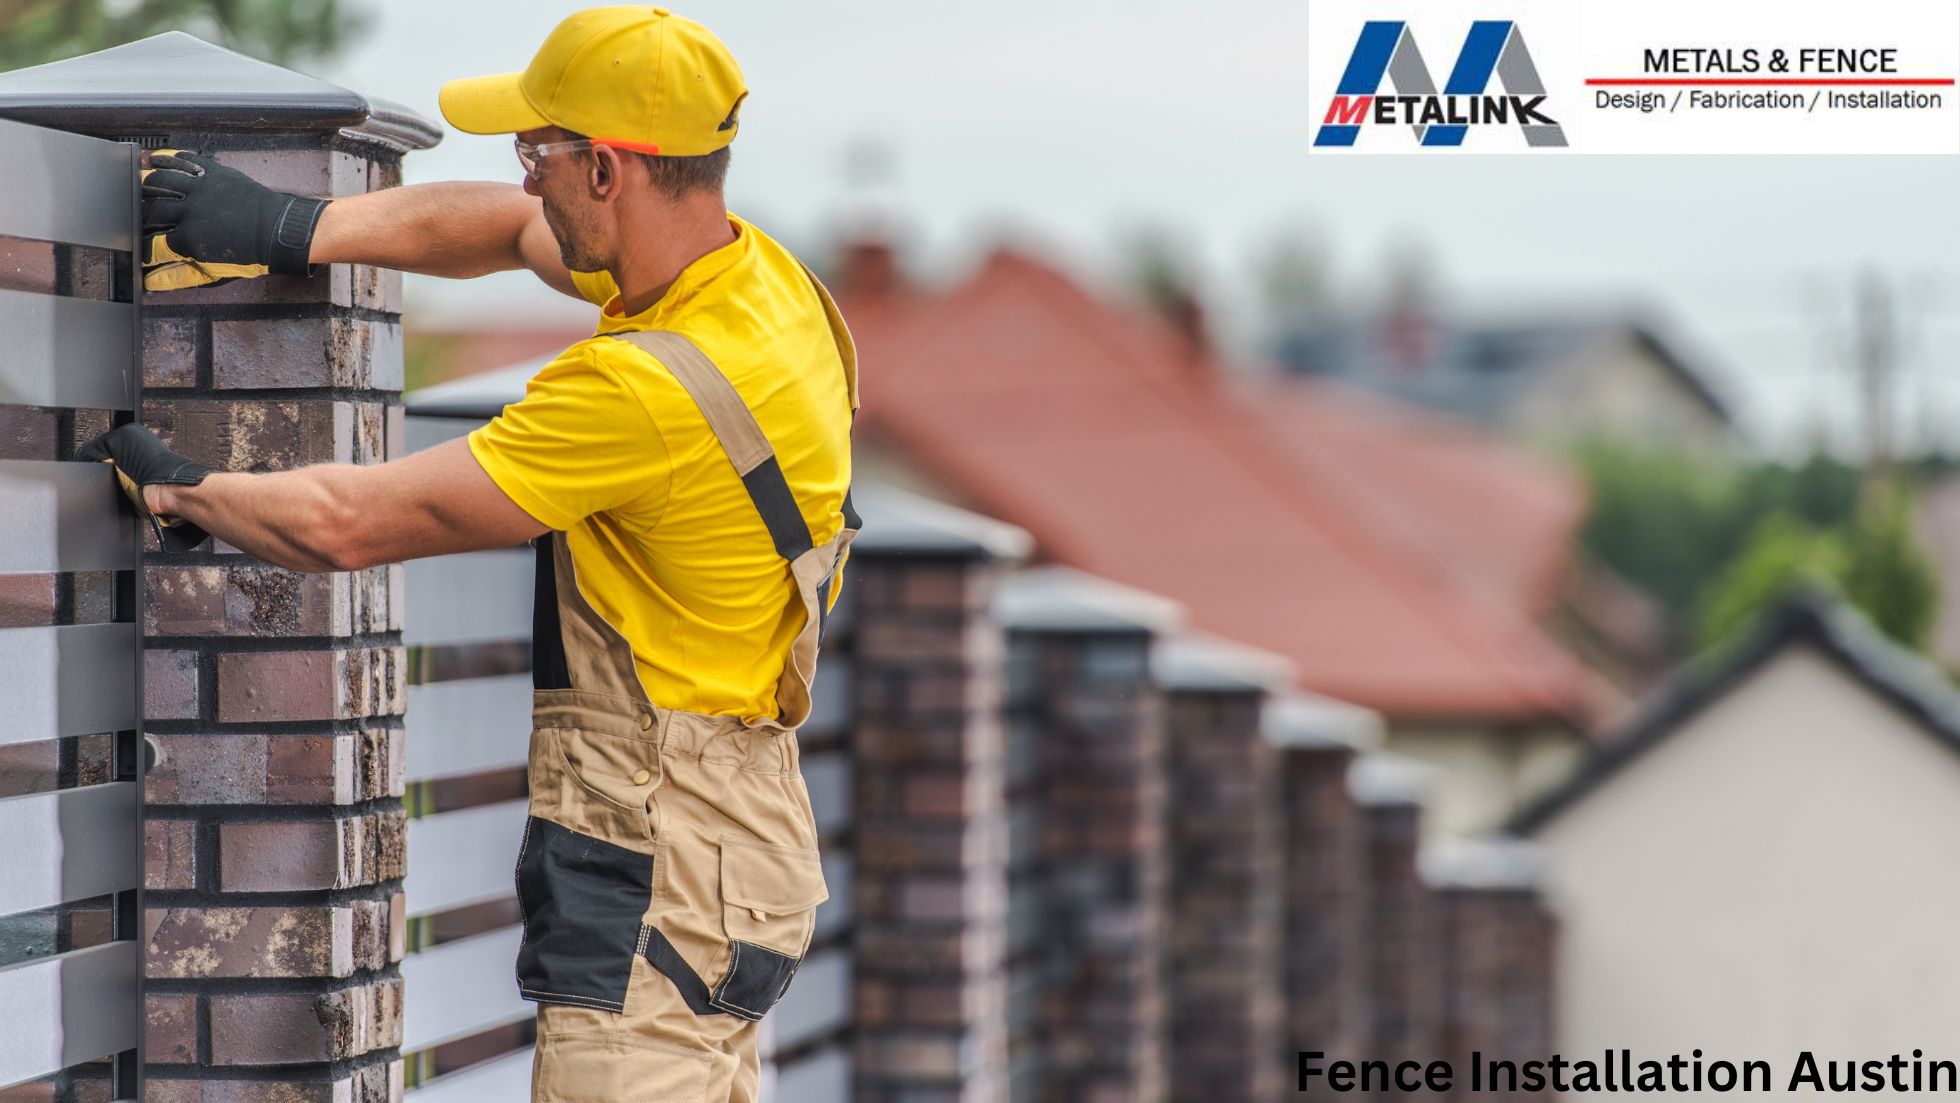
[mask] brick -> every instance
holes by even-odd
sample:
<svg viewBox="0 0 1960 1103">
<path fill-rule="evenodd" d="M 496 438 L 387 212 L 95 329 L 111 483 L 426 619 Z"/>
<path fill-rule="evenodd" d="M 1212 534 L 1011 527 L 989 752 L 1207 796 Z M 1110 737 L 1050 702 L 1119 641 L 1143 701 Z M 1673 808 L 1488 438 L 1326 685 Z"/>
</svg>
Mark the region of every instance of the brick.
<svg viewBox="0 0 1960 1103">
<path fill-rule="evenodd" d="M 27 406 L 0 405 L 0 459 L 19 459 L 51 460 L 59 458 L 58 439 L 59 413 L 51 408 Z M 0 237 L 0 245 L 8 239 Z"/>
<path fill-rule="evenodd" d="M 400 324 L 342 317 L 302 317 L 270 320 L 224 320 L 212 322 L 213 385 L 218 388 L 290 388 L 313 387 L 401 389 L 403 362 Z"/>
<path fill-rule="evenodd" d="M 196 719 L 199 714 L 198 652 L 186 650 L 153 649 L 145 651 L 145 716 L 149 719 Z"/>
<path fill-rule="evenodd" d="M 220 1066 L 259 1066 L 344 1060 L 400 1044 L 401 983 L 397 978 L 318 994 L 215 994 L 209 997 L 212 1062 Z"/>
<path fill-rule="evenodd" d="M 384 647 L 357 650 L 223 653 L 218 658 L 218 720 L 227 723 L 347 719 L 381 715 L 400 715 L 405 710 L 404 649 Z"/>
<path fill-rule="evenodd" d="M 184 388 L 196 386 L 201 344 L 202 322 L 196 317 L 146 316 L 143 321 L 142 365 L 144 388 Z"/>
<path fill-rule="evenodd" d="M 196 821 L 147 818 L 144 825 L 145 841 L 145 884 L 147 888 L 157 890 L 188 890 L 196 887 L 195 837 Z"/>
<path fill-rule="evenodd" d="M 153 994 L 146 996 L 146 1013 L 145 1036 L 148 1060 L 153 1063 L 183 1064 L 196 1062 L 198 1053 L 197 998 L 189 994 Z"/>
<path fill-rule="evenodd" d="M 385 412 L 383 402 L 351 402 L 318 398 L 264 399 L 181 398 L 145 398 L 144 423 L 175 450 L 223 471 L 280 471 L 324 462 L 371 463 L 380 461 L 385 449 Z"/>
<path fill-rule="evenodd" d="M 393 811 L 345 819 L 222 824 L 219 829 L 220 887 L 225 892 L 287 891 L 338 889 L 396 879 L 404 873 L 405 819 L 402 813 Z"/>
<path fill-rule="evenodd" d="M 346 977 L 355 969 L 355 916 L 353 908 L 297 907 L 222 908 L 180 907 L 147 909 L 145 917 L 147 975 L 153 978 L 263 978 Z"/>
<path fill-rule="evenodd" d="M 195 734 L 159 734 L 151 737 L 161 754 L 147 777 L 146 798 L 152 804 L 234 805 L 245 804 L 347 804 L 361 799 L 358 760 L 360 738 L 354 735 L 282 735 L 199 733 Z"/>
<path fill-rule="evenodd" d="M 55 574 L 19 574 L 15 575 L 0 575 L 0 628 L 48 626 L 54 624 L 58 599 Z"/>
</svg>

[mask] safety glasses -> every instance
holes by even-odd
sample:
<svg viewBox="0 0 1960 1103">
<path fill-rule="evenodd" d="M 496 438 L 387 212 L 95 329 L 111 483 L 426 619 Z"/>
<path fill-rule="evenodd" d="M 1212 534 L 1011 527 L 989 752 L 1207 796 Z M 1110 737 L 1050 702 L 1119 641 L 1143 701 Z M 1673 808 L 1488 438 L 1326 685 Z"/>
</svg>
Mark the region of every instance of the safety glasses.
<svg viewBox="0 0 1960 1103">
<path fill-rule="evenodd" d="M 546 156 L 592 148 L 596 144 L 593 139 L 581 139 L 532 145 L 521 140 L 515 140 L 514 144 L 517 156 L 527 175 L 535 175 L 537 161 Z"/>
</svg>

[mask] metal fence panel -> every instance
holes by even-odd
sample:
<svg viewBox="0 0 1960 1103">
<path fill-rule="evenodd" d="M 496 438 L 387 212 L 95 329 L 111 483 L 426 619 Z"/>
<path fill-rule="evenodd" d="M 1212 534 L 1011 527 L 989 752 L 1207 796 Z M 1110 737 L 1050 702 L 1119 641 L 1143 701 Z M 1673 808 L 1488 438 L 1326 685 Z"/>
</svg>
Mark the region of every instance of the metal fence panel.
<svg viewBox="0 0 1960 1103">
<path fill-rule="evenodd" d="M 0 347 L 0 401 L 37 406 L 123 410 L 131 408 L 135 308 L 128 304 L 0 289 L 0 333 L 7 335 Z"/>
<path fill-rule="evenodd" d="M 528 1100 L 532 1067 L 532 1049 L 525 1048 L 485 1063 L 438 1079 L 412 1091 L 416 1103 L 523 1103 Z"/>
<path fill-rule="evenodd" d="M 131 216 L 131 165 L 129 149 L 119 144 L 0 119 L 0 162 L 9 165 L 6 187 L 0 190 L 0 235 L 66 243 L 120 251 L 135 251 L 135 229 Z"/>
<path fill-rule="evenodd" d="M 533 1005 L 520 997 L 513 967 L 521 939 L 521 929 L 513 927 L 455 940 L 408 956 L 401 965 L 404 987 L 402 1051 L 412 1052 L 533 1016 Z"/>
<path fill-rule="evenodd" d="M 406 605 L 403 636 L 404 643 L 414 645 L 524 640 L 531 634 L 532 598 L 535 564 L 534 555 L 529 549 L 499 550 L 410 560 L 405 566 Z"/>
<path fill-rule="evenodd" d="M 130 729 L 138 725 L 139 706 L 135 696 L 140 641 L 136 624 L 102 623 L 98 624 L 0 629 L 0 665 L 10 686 L 6 716 L 0 719 L 0 745 Z"/>
<path fill-rule="evenodd" d="M 527 812 L 526 801 L 516 800 L 455 811 L 410 821 L 406 832 L 410 875 L 404 882 L 408 914 L 421 915 L 515 896 L 515 865 Z"/>
<path fill-rule="evenodd" d="M 0 1085 L 13 1084 L 132 1048 L 137 1044 L 139 955 L 136 942 L 122 941 L 0 968 L 0 1059 Z"/>
<path fill-rule="evenodd" d="M 405 775 L 410 782 L 526 765 L 528 754 L 532 701 L 532 678 L 528 673 L 409 686 L 407 707 L 408 727 Z"/>
<path fill-rule="evenodd" d="M 0 914 L 12 914 L 102 896 L 132 888 L 137 879 L 135 839 L 138 819 L 134 783 L 110 783 L 0 799 L 0 837 L 10 853 L 26 857 L 0 863 Z"/>
<path fill-rule="evenodd" d="M 141 564 L 133 513 L 114 508 L 118 488 L 108 465 L 29 460 L 0 460 L 0 515 L 13 519 L 4 539 L 0 539 L 0 574 L 65 572 L 133 569 Z"/>
</svg>

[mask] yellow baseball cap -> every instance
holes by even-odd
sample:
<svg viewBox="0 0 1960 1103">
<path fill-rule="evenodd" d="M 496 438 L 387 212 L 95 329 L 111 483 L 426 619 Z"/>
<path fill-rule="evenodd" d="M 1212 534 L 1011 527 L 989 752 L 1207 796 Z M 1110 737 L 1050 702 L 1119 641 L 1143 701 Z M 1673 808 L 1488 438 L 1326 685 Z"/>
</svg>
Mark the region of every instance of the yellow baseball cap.
<svg viewBox="0 0 1960 1103">
<path fill-rule="evenodd" d="M 479 134 L 510 133 L 552 124 L 610 145 L 650 154 L 697 157 L 727 146 L 738 129 L 737 112 L 747 90 L 743 76 L 724 44 L 703 26 L 660 7 L 612 6 L 586 9 L 567 17 L 553 30 L 524 71 L 450 81 L 439 90 L 440 112 L 459 130 Z"/>
</svg>

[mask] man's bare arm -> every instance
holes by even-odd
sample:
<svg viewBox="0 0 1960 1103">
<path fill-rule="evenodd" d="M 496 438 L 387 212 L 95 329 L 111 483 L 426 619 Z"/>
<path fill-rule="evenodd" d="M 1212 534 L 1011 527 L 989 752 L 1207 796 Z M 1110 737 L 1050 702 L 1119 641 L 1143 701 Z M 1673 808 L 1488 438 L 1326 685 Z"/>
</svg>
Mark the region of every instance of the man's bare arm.
<svg viewBox="0 0 1960 1103">
<path fill-rule="evenodd" d="M 517 185 L 483 181 L 454 181 L 409 185 L 335 199 L 326 207 L 314 232 L 309 260 L 313 263 L 358 263 L 450 278 L 473 278 L 499 271 L 528 268 L 554 289 L 573 296 L 578 294 L 542 211 L 542 201 Z"/>
<path fill-rule="evenodd" d="M 549 530 L 507 497 L 482 469 L 461 437 L 381 465 L 320 464 L 277 473 L 213 472 L 195 486 L 153 484 L 145 487 L 145 500 L 153 512 L 183 517 L 218 538 L 266 562 L 304 572 L 345 571 L 428 556 L 516 545 Z"/>
</svg>

